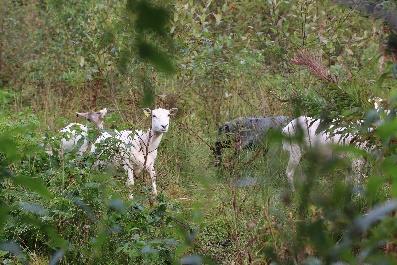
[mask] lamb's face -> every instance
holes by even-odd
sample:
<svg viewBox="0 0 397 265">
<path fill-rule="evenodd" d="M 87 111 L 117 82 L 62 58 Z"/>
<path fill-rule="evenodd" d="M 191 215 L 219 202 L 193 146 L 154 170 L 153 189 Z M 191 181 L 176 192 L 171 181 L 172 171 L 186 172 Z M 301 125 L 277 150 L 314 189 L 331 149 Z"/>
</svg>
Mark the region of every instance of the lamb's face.
<svg viewBox="0 0 397 265">
<path fill-rule="evenodd" d="M 97 112 L 90 112 L 82 113 L 76 112 L 76 115 L 82 117 L 86 118 L 87 120 L 92 122 L 96 124 L 96 125 L 99 129 L 103 129 L 103 120 L 105 116 L 107 113 L 107 109 L 105 108 Z"/>
<path fill-rule="evenodd" d="M 169 110 L 160 108 L 158 108 L 153 110 L 148 109 L 144 109 L 145 114 L 151 116 L 151 128 L 153 132 L 160 133 L 164 133 L 168 131 L 170 123 L 170 117 L 175 115 L 177 111 L 177 107 Z"/>
</svg>

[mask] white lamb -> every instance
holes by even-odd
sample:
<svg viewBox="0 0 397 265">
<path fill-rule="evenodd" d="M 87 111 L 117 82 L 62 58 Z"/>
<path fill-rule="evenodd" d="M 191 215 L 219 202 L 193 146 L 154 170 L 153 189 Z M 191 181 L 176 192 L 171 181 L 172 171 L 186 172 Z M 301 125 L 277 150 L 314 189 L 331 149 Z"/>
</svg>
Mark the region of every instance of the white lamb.
<svg viewBox="0 0 397 265">
<path fill-rule="evenodd" d="M 89 146 L 88 133 L 88 127 L 79 123 L 72 123 L 60 130 L 63 137 L 61 140 L 61 156 L 66 152 L 70 152 L 75 150 L 79 156 L 83 155 L 87 150 Z M 107 113 L 107 109 L 105 108 L 97 112 L 86 112 L 84 113 L 76 112 L 77 116 L 85 118 L 89 121 L 93 122 L 99 130 L 103 130 L 103 119 Z"/>
<path fill-rule="evenodd" d="M 386 110 L 382 108 L 384 107 L 382 106 L 385 102 L 386 101 L 379 97 L 373 97 L 369 99 L 368 98 L 368 102 L 373 103 L 374 107 L 374 109 L 378 112 L 384 112 L 388 115 L 390 112 L 390 110 Z"/>
<path fill-rule="evenodd" d="M 91 152 L 98 157 L 98 164 L 106 164 L 110 162 L 117 167 L 121 166 L 127 173 L 127 186 L 134 185 L 134 174 L 138 174 L 144 169 L 149 173 L 152 184 L 152 193 L 157 196 L 156 175 L 154 165 L 157 155 L 157 150 L 162 138 L 163 134 L 168 131 L 171 116 L 175 115 L 178 109 L 174 108 L 169 110 L 160 108 L 152 110 L 147 108 L 143 110 L 147 116 L 151 115 L 151 128 L 145 132 L 137 129 L 134 134 L 130 131 L 116 131 L 112 134 L 107 132 L 101 134 L 91 148 Z"/>
<path fill-rule="evenodd" d="M 376 120 L 373 123 L 374 126 L 377 127 L 381 126 L 386 120 L 390 120 L 395 118 L 397 112 L 393 109 L 391 110 L 383 107 L 387 105 L 387 101 L 379 97 L 373 97 L 369 99 L 368 98 L 368 102 L 373 103 L 375 112 L 376 112 L 377 116 Z"/>
<path fill-rule="evenodd" d="M 283 149 L 288 152 L 290 156 L 286 172 L 289 181 L 293 188 L 294 181 L 293 180 L 296 168 L 298 165 L 306 148 L 320 147 L 324 147 L 331 144 L 346 145 L 352 144 L 361 149 L 366 151 L 370 151 L 370 148 L 365 141 L 363 142 L 358 141 L 358 136 L 347 131 L 347 128 L 343 127 L 336 128 L 331 125 L 327 131 L 318 131 L 321 120 L 305 116 L 300 116 L 289 123 L 282 131 L 285 136 L 292 137 L 300 130 L 303 134 L 303 140 L 302 144 L 294 142 L 289 139 L 283 139 Z M 356 176 L 356 177 L 362 173 L 362 168 L 365 162 L 362 158 L 355 158 L 352 162 L 352 168 Z M 327 148 L 322 148 L 325 150 L 330 152 L 329 155 L 331 154 L 331 149 Z"/>
</svg>

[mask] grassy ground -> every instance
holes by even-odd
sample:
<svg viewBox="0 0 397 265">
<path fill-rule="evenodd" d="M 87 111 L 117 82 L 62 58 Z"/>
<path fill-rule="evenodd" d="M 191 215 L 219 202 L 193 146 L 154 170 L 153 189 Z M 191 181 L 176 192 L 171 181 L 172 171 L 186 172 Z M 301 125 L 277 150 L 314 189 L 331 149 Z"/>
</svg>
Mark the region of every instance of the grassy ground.
<svg viewBox="0 0 397 265">
<path fill-rule="evenodd" d="M 124 3 L 109 1 L 109 13 L 99 1 L 82 2 L 74 8 L 56 4 L 43 7 L 34 2 L 20 6 L 9 0 L 5 29 L 4 51 L 6 62 L 0 75 L 4 86 L 0 91 L 0 132 L 17 139 L 19 159 L 9 166 L 16 175 L 29 176 L 42 181 L 49 190 L 55 194 L 52 200 L 44 199 L 8 180 L 4 182 L 1 198 L 12 206 L 11 219 L 0 235 L 2 240 L 14 240 L 21 244 L 33 264 L 44 264 L 59 247 L 50 244 L 49 235 L 24 223 L 27 218 L 19 203 L 28 202 L 38 203 L 50 213 L 42 216 L 31 210 L 26 216 L 51 224 L 72 245 L 63 262 L 67 264 L 78 261 L 93 264 L 104 262 L 117 264 L 121 261 L 140 264 L 170 264 L 189 254 L 199 254 L 222 264 L 266 264 L 278 260 L 280 264 L 300 264 L 310 255 L 324 257 L 329 261 L 329 253 L 322 250 L 340 242 L 343 233 L 354 218 L 378 202 L 390 197 L 391 182 L 377 164 L 371 163 L 367 189 L 375 190 L 376 197 L 356 198 L 342 184 L 349 173 L 349 161 L 332 164 L 330 172 L 323 168 L 321 158 L 308 155 L 297 172 L 298 176 L 304 174 L 314 179 L 315 191 L 301 187 L 293 194 L 285 175 L 286 155 L 280 148 L 280 141 L 235 155 L 232 150 L 226 151 L 223 169 L 215 168 L 211 148 L 215 142 L 218 124 L 241 116 L 300 115 L 343 117 L 350 120 L 361 119 L 371 106 L 366 100 L 373 95 L 388 97 L 395 92 L 390 63 L 382 74 L 377 68 L 380 22 L 366 19 L 350 10 L 342 9 L 328 1 L 297 1 L 295 5 L 287 1 L 242 1 L 235 3 L 208 2 L 208 5 L 179 2 L 174 5 L 173 26 L 176 52 L 173 56 L 178 66 L 175 75 L 166 77 L 126 48 L 136 36 L 133 30 L 125 30 Z M 128 201 L 124 172 L 95 172 L 80 160 L 54 161 L 32 151 L 46 133 L 56 135 L 59 129 L 71 122 L 84 122 L 75 117 L 75 111 L 85 111 L 107 107 L 110 111 L 105 120 L 105 129 L 148 129 L 149 121 L 142 113 L 144 92 L 147 85 L 155 91 L 154 106 L 168 108 L 177 107 L 179 111 L 162 141 L 156 165 L 159 189 L 163 195 L 155 203 L 150 198 L 150 185 L 147 177 L 139 176 L 133 189 L 134 201 Z M 319 61 L 339 79 L 336 84 L 323 80 L 302 66 L 293 65 L 290 60 L 303 48 L 321 55 L 326 62 Z M 121 52 L 129 52 L 128 71 L 123 72 L 118 68 Z M 358 256 L 362 241 L 358 240 L 343 257 Z M 111 38 L 107 44 L 102 43 L 102 37 L 109 29 Z M 178 241 L 177 247 L 165 239 L 171 238 Z M 95 218 L 86 213 L 91 207 Z M 110 207 L 111 202 L 125 207 Z M 255 16 L 259 9 L 263 16 Z M 79 45 L 70 45 L 77 40 Z"/>
<path fill-rule="evenodd" d="M 278 91 L 269 90 L 266 84 L 267 77 L 261 81 L 244 83 L 239 80 L 231 80 L 227 89 L 233 96 L 216 99 L 218 92 L 208 90 L 196 95 L 195 89 L 170 82 L 174 87 L 178 87 L 180 91 L 164 88 L 157 100 L 157 106 L 172 107 L 177 106 L 180 110 L 175 119 L 171 120 L 171 129 L 164 137 L 160 147 L 157 163 L 158 181 L 159 189 L 170 203 L 178 206 L 177 218 L 184 220 L 193 228 L 196 234 L 187 253 L 196 253 L 209 257 L 221 264 L 264 264 L 270 259 L 269 249 L 275 250 L 278 257 L 285 261 L 300 260 L 311 253 L 310 247 L 301 253 L 301 257 L 292 256 L 296 241 L 289 239 L 296 231 L 299 222 L 296 208 L 299 200 L 292 192 L 285 176 L 286 154 L 281 150 L 279 140 L 252 150 L 245 150 L 236 156 L 232 150 L 225 150 L 224 168 L 217 168 L 213 166 L 212 146 L 216 138 L 216 120 L 222 121 L 242 115 L 288 115 L 289 111 L 279 106 L 285 106 L 273 96 Z M 18 93 L 12 94 L 7 105 L 10 109 L 11 117 L 17 117 L 22 120 L 29 119 L 30 114 L 36 118 L 38 136 L 46 131 L 54 132 L 69 122 L 80 121 L 74 115 L 74 111 L 86 110 L 85 102 L 90 100 L 89 89 L 82 89 L 65 96 L 63 91 L 52 91 L 31 97 Z M 111 112 L 105 121 L 105 127 L 121 129 L 144 128 L 149 126 L 140 108 L 129 102 L 137 102 L 136 96 L 130 91 L 121 91 L 115 94 L 104 91 L 98 99 L 98 106 L 111 108 Z M 139 176 L 133 189 L 137 202 L 147 205 L 150 188 L 148 177 Z M 119 194 L 127 201 L 128 189 L 124 186 L 125 177 L 122 171 L 111 181 L 107 181 L 112 194 Z M 79 189 L 73 167 L 62 174 L 62 187 Z M 337 175 L 344 175 L 348 172 L 346 167 L 319 179 L 327 186 L 327 178 L 344 178 Z M 40 264 L 42 257 L 31 254 L 34 261 Z M 24 102 L 28 99 L 32 101 L 31 108 L 26 108 Z M 314 216 L 320 214 L 315 207 L 309 213 Z M 218 104 L 222 106 L 222 110 L 217 112 Z M 297 173 L 302 174 L 305 165 Z M 169 87 L 167 82 L 163 87 Z"/>
</svg>

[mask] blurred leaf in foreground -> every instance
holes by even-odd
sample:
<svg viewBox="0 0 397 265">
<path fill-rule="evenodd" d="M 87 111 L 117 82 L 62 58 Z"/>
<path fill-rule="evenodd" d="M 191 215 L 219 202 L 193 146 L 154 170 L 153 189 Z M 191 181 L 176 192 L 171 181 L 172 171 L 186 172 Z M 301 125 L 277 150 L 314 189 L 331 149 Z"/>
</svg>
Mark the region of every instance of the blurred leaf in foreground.
<svg viewBox="0 0 397 265">
<path fill-rule="evenodd" d="M 136 23 L 136 27 L 138 31 L 152 31 L 157 33 L 161 35 L 165 35 L 167 31 L 166 26 L 168 23 L 170 16 L 169 12 L 165 8 L 161 7 L 157 7 L 147 1 L 141 0 L 143 1 L 136 1 L 128 0 L 127 7 L 128 11 L 135 13 L 137 16 Z"/>
<path fill-rule="evenodd" d="M 358 233 L 363 233 L 367 231 L 372 225 L 386 217 L 389 214 L 397 209 L 397 200 L 395 199 L 386 202 L 377 206 L 373 209 L 363 216 L 355 220 L 353 224 L 353 232 Z"/>
<path fill-rule="evenodd" d="M 139 56 L 143 59 L 148 61 L 151 63 L 161 71 L 170 74 L 174 72 L 175 71 L 174 66 L 171 61 L 169 56 L 164 52 L 154 45 L 142 40 L 140 40 L 137 44 L 138 52 Z"/>
<path fill-rule="evenodd" d="M 0 243 L 0 250 L 6 251 L 14 255 L 15 256 L 24 264 L 26 263 L 26 258 L 20 245 L 15 242 L 11 241 L 9 242 Z"/>
<path fill-rule="evenodd" d="M 61 249 L 59 250 L 58 250 L 52 255 L 50 260 L 49 265 L 55 265 L 59 263 L 63 257 L 65 253 L 65 251 Z"/>
<path fill-rule="evenodd" d="M 34 203 L 22 202 L 20 204 L 20 208 L 25 211 L 28 212 L 35 214 L 39 216 L 44 216 L 48 215 L 48 210 L 43 207 L 40 205 Z"/>
<path fill-rule="evenodd" d="M 186 256 L 182 258 L 181 259 L 181 264 L 184 265 L 201 265 L 202 263 L 202 258 L 200 256 L 196 255 L 192 255 L 190 256 Z"/>
<path fill-rule="evenodd" d="M 25 176 L 18 176 L 14 178 L 13 179 L 13 180 L 16 185 L 20 185 L 32 191 L 37 193 L 46 198 L 50 199 L 54 197 L 41 180 L 37 178 L 33 178 Z"/>
</svg>

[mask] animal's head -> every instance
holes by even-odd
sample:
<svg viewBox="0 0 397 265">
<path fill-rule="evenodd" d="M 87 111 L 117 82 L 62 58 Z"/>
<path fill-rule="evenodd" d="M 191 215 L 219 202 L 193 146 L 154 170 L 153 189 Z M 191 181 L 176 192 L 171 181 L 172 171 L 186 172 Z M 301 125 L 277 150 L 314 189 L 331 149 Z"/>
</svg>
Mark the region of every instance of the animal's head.
<svg viewBox="0 0 397 265">
<path fill-rule="evenodd" d="M 230 122 L 226 122 L 226 123 L 219 127 L 218 129 L 218 133 L 219 135 L 225 133 L 226 133 L 226 134 L 231 132 L 231 126 Z"/>
<path fill-rule="evenodd" d="M 107 108 L 105 108 L 101 110 L 96 112 L 86 112 L 84 113 L 76 112 L 76 114 L 78 117 L 82 117 L 87 119 L 89 121 L 94 123 L 99 129 L 103 129 L 103 120 L 105 116 L 107 113 Z"/>
<path fill-rule="evenodd" d="M 146 116 L 150 116 L 151 118 L 151 128 L 153 132 L 160 133 L 164 133 L 168 131 L 170 123 L 170 117 L 174 116 L 176 113 L 178 109 L 177 108 L 173 108 L 169 110 L 165 109 L 159 108 L 152 110 L 148 108 L 143 109 L 143 110 Z"/>
<path fill-rule="evenodd" d="M 218 128 L 218 134 L 219 136 L 223 134 L 231 136 L 232 135 L 234 135 L 240 131 L 244 128 L 244 124 L 240 123 L 242 122 L 238 120 L 232 120 L 234 121 L 230 121 L 226 122 Z"/>
</svg>

